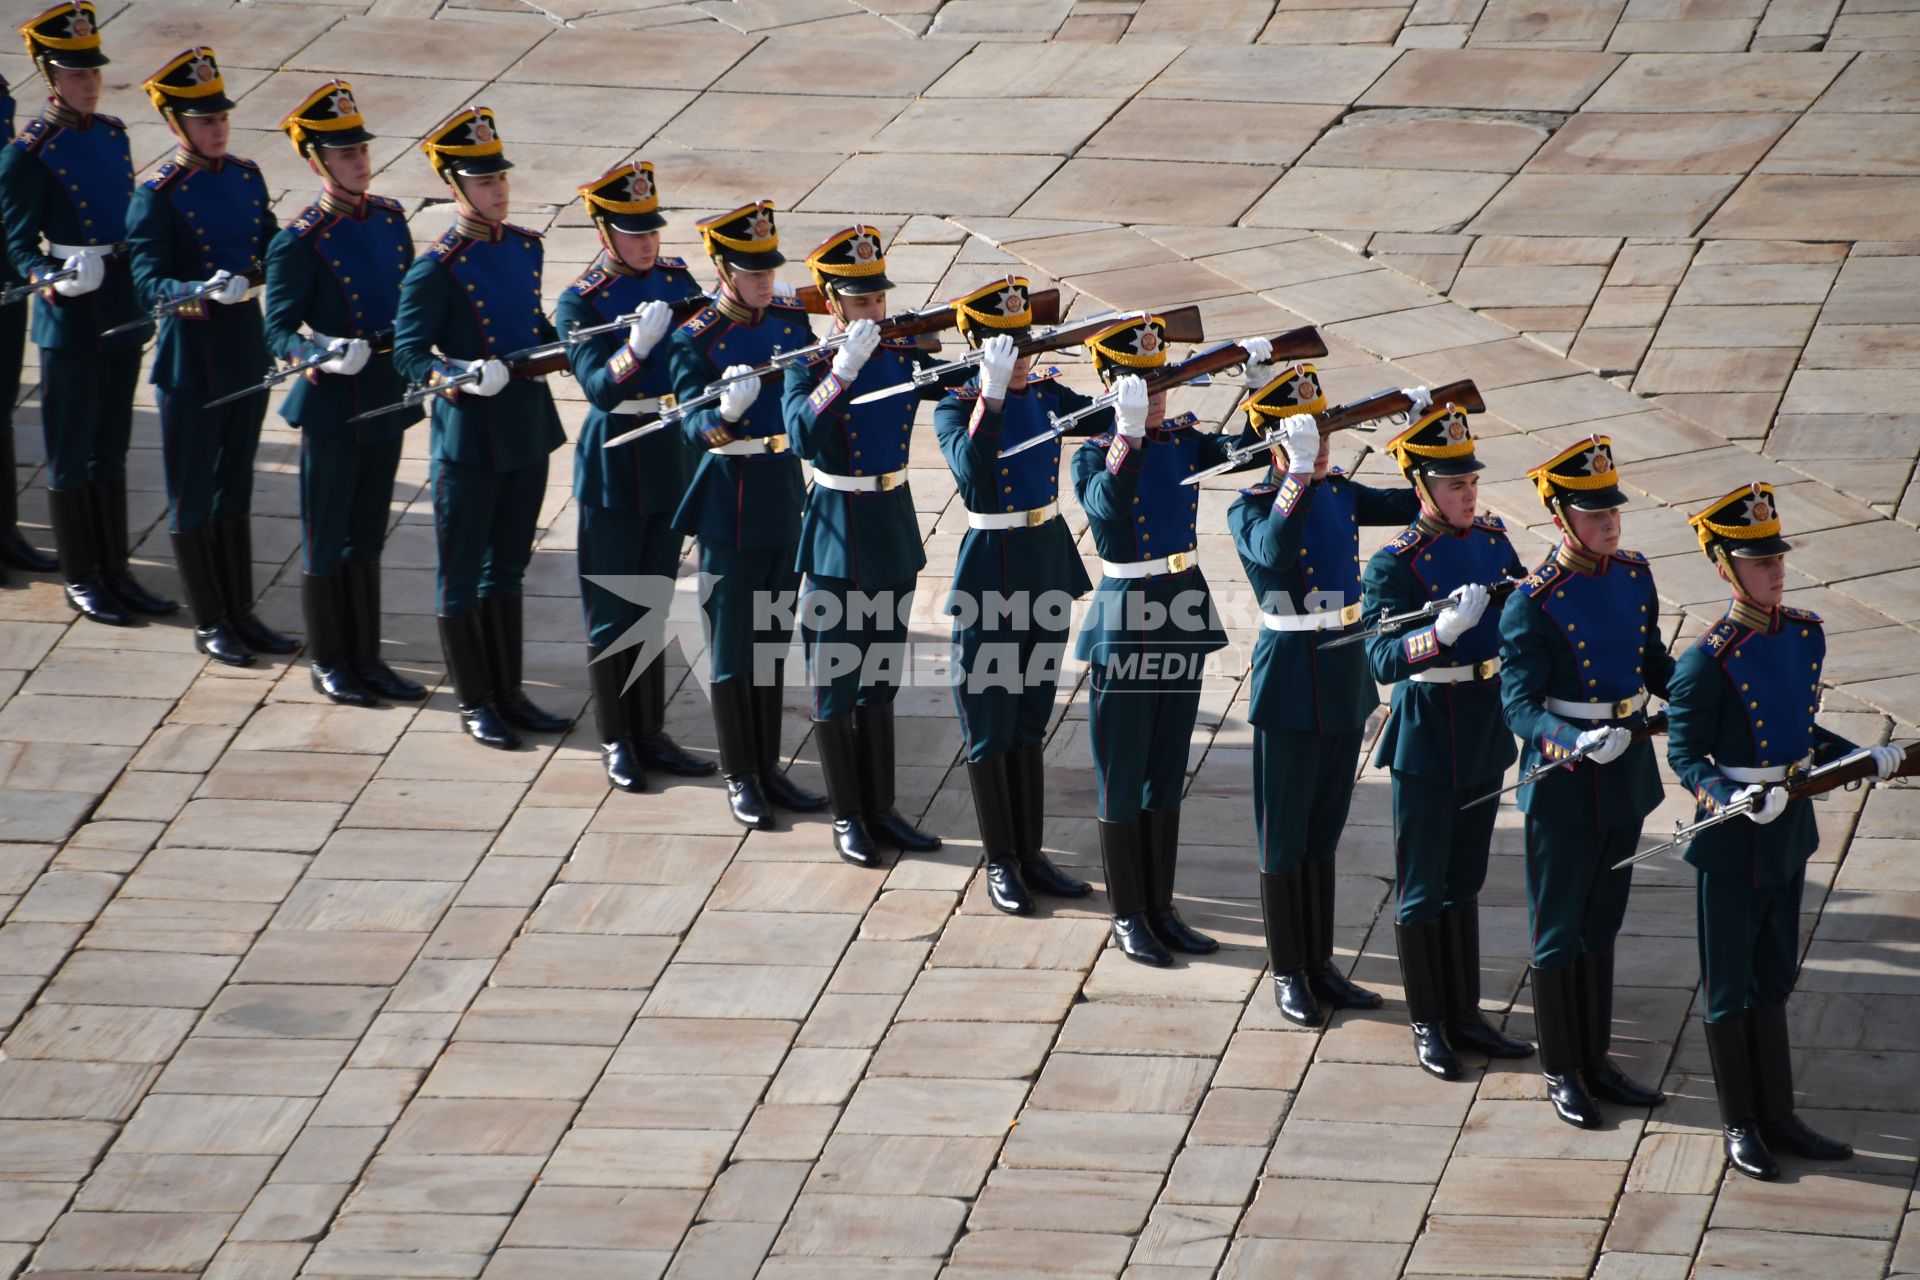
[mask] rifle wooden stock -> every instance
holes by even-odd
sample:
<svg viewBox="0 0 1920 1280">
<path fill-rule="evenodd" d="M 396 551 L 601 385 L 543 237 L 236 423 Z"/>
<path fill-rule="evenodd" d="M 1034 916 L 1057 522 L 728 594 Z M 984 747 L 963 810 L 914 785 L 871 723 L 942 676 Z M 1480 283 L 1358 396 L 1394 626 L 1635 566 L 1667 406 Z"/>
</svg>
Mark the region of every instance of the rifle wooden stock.
<svg viewBox="0 0 1920 1280">
<path fill-rule="evenodd" d="M 1108 315 L 1066 326 L 1044 336 L 1033 336 L 1017 343 L 1016 350 L 1023 355 L 1034 354 L 1079 345 L 1107 329 L 1123 322 L 1123 316 Z M 1190 305 L 1162 312 L 1152 312 L 1164 321 L 1167 342 L 1193 343 L 1204 340 L 1204 330 L 1199 307 Z"/>
<path fill-rule="evenodd" d="M 1175 364 L 1147 371 L 1143 376 L 1149 395 L 1245 363 L 1247 356 L 1246 348 L 1237 343 L 1228 343 L 1214 350 L 1201 352 Z M 1277 335 L 1270 340 L 1275 358 L 1291 360 L 1325 355 L 1327 350 L 1316 329 L 1308 326 Z"/>
<path fill-rule="evenodd" d="M 511 376 L 515 378 L 530 379 L 569 370 L 568 355 L 563 351 L 550 353 L 531 358 L 511 359 L 506 361 Z"/>
<path fill-rule="evenodd" d="M 953 309 L 948 306 L 935 313 L 919 316 L 895 325 L 893 316 L 881 322 L 882 337 L 910 337 L 942 331 L 955 325 Z M 1059 323 L 1061 298 L 1059 289 L 1045 289 L 1029 293 L 1029 305 L 1033 325 L 1048 326 Z M 810 314 L 819 315 L 831 314 L 824 295 L 817 286 L 808 285 L 797 290 L 795 300 Z"/>
<path fill-rule="evenodd" d="M 1413 412 L 1414 402 L 1404 390 L 1394 389 L 1352 403 L 1331 407 L 1318 417 L 1318 428 L 1323 435 L 1397 414 Z M 1436 406 L 1453 403 L 1470 413 L 1484 412 L 1486 406 L 1475 384 L 1470 378 L 1430 389 L 1432 404 Z"/>
<path fill-rule="evenodd" d="M 1847 763 L 1814 770 L 1796 780 L 1790 779 L 1785 785 L 1791 799 L 1816 796 L 1852 783 L 1878 777 L 1878 772 L 1870 757 L 1863 755 L 1858 759 Z M 1899 778 L 1920 776 L 1920 743 L 1906 746 L 1902 762 L 1891 777 Z"/>
</svg>

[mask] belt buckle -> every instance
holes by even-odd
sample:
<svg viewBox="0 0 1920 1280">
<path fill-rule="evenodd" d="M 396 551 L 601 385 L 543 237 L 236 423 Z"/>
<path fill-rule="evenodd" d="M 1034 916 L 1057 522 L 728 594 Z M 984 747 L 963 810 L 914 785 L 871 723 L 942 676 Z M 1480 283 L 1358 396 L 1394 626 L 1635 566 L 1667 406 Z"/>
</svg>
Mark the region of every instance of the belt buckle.
<svg viewBox="0 0 1920 1280">
<path fill-rule="evenodd" d="M 782 432 L 765 438 L 765 448 L 767 453 L 776 454 L 787 452 L 788 444 L 788 437 Z"/>
<path fill-rule="evenodd" d="M 1611 717 L 1615 719 L 1622 719 L 1634 714 L 1636 698 L 1630 697 L 1616 701 L 1611 708 Z"/>
<path fill-rule="evenodd" d="M 1471 669 L 1475 680 L 1482 680 L 1490 678 L 1498 673 L 1500 669 L 1500 658 L 1496 656 L 1474 663 Z"/>
<path fill-rule="evenodd" d="M 1025 526 L 1029 528 L 1036 527 L 1045 523 L 1047 519 L 1046 509 L 1042 507 L 1028 510 L 1024 513 L 1025 519 Z"/>
<path fill-rule="evenodd" d="M 897 473 L 884 473 L 875 477 L 875 492 L 887 492 L 898 487 L 901 482 L 897 477 Z"/>
<path fill-rule="evenodd" d="M 1360 621 L 1363 611 L 1363 603 L 1356 602 L 1343 606 L 1338 612 L 1339 623 L 1343 627 L 1350 626 Z"/>
<path fill-rule="evenodd" d="M 1167 572 L 1172 573 L 1183 572 L 1191 566 L 1194 552 L 1180 552 L 1171 554 L 1166 558 Z"/>
</svg>

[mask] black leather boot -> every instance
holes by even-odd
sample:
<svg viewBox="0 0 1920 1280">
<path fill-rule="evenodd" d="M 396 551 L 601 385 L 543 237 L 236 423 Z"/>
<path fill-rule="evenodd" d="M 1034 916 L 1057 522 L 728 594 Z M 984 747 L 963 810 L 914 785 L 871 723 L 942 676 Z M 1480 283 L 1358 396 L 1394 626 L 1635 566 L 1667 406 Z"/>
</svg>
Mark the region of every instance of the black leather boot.
<svg viewBox="0 0 1920 1280">
<path fill-rule="evenodd" d="M 1336 875 L 1334 861 L 1308 858 L 1302 865 L 1300 872 L 1304 889 L 1309 928 L 1308 976 L 1317 997 L 1329 1009 L 1374 1009 L 1383 1006 L 1382 998 L 1375 992 L 1355 985 L 1334 965 L 1333 929 L 1336 895 Z"/>
<path fill-rule="evenodd" d="M 1022 882 L 1031 892 L 1065 898 L 1087 897 L 1093 892 L 1090 884 L 1066 873 L 1050 861 L 1043 848 L 1045 790 L 1042 749 L 1039 745 L 1016 746 L 1003 757 L 1011 805 L 1014 816 L 1014 835 Z"/>
<path fill-rule="evenodd" d="M 1729 1164 L 1741 1174 L 1762 1182 L 1778 1180 L 1781 1171 L 1761 1130 L 1749 1012 L 1745 1011 L 1733 1018 L 1703 1022 L 1723 1129 L 1723 1140 Z"/>
<path fill-rule="evenodd" d="M 864 810 L 870 832 L 880 840 L 909 853 L 933 852 L 941 847 L 941 838 L 917 827 L 895 809 L 895 723 L 892 703 L 857 706 L 853 713 Z"/>
<path fill-rule="evenodd" d="M 254 613 L 253 563 L 251 549 L 251 517 L 215 519 L 209 526 L 220 570 L 229 621 L 237 635 L 253 652 L 280 655 L 292 654 L 299 648 L 299 642 L 266 626 Z"/>
<path fill-rule="evenodd" d="M 1146 876 L 1147 921 L 1154 935 L 1169 950 L 1186 954 L 1201 955 L 1215 953 L 1219 947 L 1217 940 L 1193 930 L 1183 922 L 1172 902 L 1178 862 L 1180 811 L 1178 807 L 1157 810 L 1142 810 L 1139 818 Z"/>
<path fill-rule="evenodd" d="M 1851 1145 L 1823 1136 L 1806 1125 L 1796 1114 L 1785 1002 L 1747 1011 L 1760 1133 L 1771 1151 L 1816 1161 L 1843 1161 L 1854 1155 Z"/>
<path fill-rule="evenodd" d="M 110 590 L 132 612 L 149 616 L 169 616 L 178 611 L 179 603 L 150 591 L 132 577 L 129 568 L 130 546 L 128 525 L 126 479 L 123 475 L 96 482 L 92 487 L 93 514 L 98 532 L 102 576 Z"/>
<path fill-rule="evenodd" d="M 302 607 L 308 638 L 311 682 L 316 691 L 338 704 L 366 708 L 378 705 L 374 696 L 360 681 L 346 660 L 346 637 L 349 621 L 345 614 L 348 606 L 343 572 L 327 575 L 302 574 Z"/>
<path fill-rule="evenodd" d="M 1006 756 L 965 764 L 984 855 L 986 886 L 992 907 L 1010 915 L 1032 915 L 1035 909 L 1016 853 L 1019 818 L 1013 809 Z"/>
<path fill-rule="evenodd" d="M 35 573 L 49 573 L 59 568 L 60 560 L 39 550 L 26 540 L 18 528 L 18 478 L 13 430 L 10 426 L 0 429 L 0 565 Z M 10 413 L 13 406 L 10 396 L 0 413 Z M 4 569 L 0 569 L 0 581 L 4 581 Z"/>
<path fill-rule="evenodd" d="M 643 771 L 632 740 L 632 727 L 627 717 L 624 696 L 635 653 L 631 648 L 612 652 L 590 645 L 588 649 L 588 672 L 597 731 L 609 784 L 624 791 L 643 792 L 647 789 Z"/>
<path fill-rule="evenodd" d="M 1533 1044 L 1507 1036 L 1488 1023 L 1480 1007 L 1481 979 L 1478 905 L 1445 909 L 1441 916 L 1443 947 L 1446 961 L 1447 1031 L 1449 1042 L 1456 1047 L 1481 1053 L 1493 1058 L 1516 1059 L 1533 1055 Z"/>
<path fill-rule="evenodd" d="M 422 685 L 393 671 L 381 658 L 381 570 L 379 561 L 350 564 L 345 570 L 350 609 L 350 664 L 363 683 L 381 697 L 400 702 L 417 702 L 425 699 L 428 693 Z"/>
<path fill-rule="evenodd" d="M 1435 1077 L 1453 1082 L 1464 1078 L 1465 1071 L 1448 1037 L 1444 938 L 1440 920 L 1395 925 L 1396 944 L 1417 1058 L 1420 1067 Z"/>
<path fill-rule="evenodd" d="M 1665 1096 L 1660 1090 L 1642 1085 L 1628 1077 L 1609 1057 L 1613 1004 L 1614 952 L 1589 952 L 1580 956 L 1575 966 L 1580 975 L 1582 1014 L 1587 1026 L 1584 1074 L 1589 1092 L 1596 1098 L 1631 1107 L 1654 1107 L 1665 1103 Z"/>
<path fill-rule="evenodd" d="M 771 808 L 761 786 L 761 754 L 757 741 L 755 691 L 748 680 L 736 679 L 712 683 L 708 689 L 715 724 L 720 770 L 724 779 L 730 811 L 735 821 L 750 829 L 769 830 L 775 828 Z"/>
<path fill-rule="evenodd" d="M 475 611 L 456 615 L 439 615 L 438 620 L 439 633 L 450 679 L 454 685 L 462 727 L 470 737 L 488 747 L 505 750 L 517 749 L 522 742 L 496 705 L 493 681 L 480 620 Z"/>
<path fill-rule="evenodd" d="M 824 811 L 827 806 L 827 797 L 798 786 L 781 767 L 781 727 L 783 718 L 784 664 L 775 662 L 773 682 L 769 685 L 753 684 L 752 688 L 756 747 L 759 754 L 760 786 L 768 802 L 776 807 L 792 812 L 810 813 Z"/>
<path fill-rule="evenodd" d="M 812 723 L 827 789 L 835 850 L 843 860 L 855 866 L 873 869 L 882 868 L 884 863 L 868 829 L 861 805 L 862 791 L 854 727 L 851 714 Z"/>
<path fill-rule="evenodd" d="M 664 730 L 667 697 L 665 685 L 666 670 L 664 654 L 656 654 L 637 679 L 626 690 L 624 702 L 634 747 L 642 767 L 681 777 L 700 777 L 712 775 L 717 768 L 714 762 L 692 754 L 681 748 Z"/>
<path fill-rule="evenodd" d="M 194 627 L 195 649 L 226 665 L 247 668 L 255 663 L 255 655 L 231 626 L 210 529 L 203 526 L 189 531 L 172 533 L 171 539 L 176 561 Z"/>
<path fill-rule="evenodd" d="M 1326 1016 L 1306 975 L 1306 953 L 1303 924 L 1304 907 L 1297 870 L 1283 873 L 1261 872 L 1259 877 L 1262 911 L 1275 1003 L 1283 1017 L 1304 1027 L 1320 1027 Z"/>
<path fill-rule="evenodd" d="M 1173 963 L 1172 955 L 1155 935 L 1147 920 L 1146 869 L 1140 842 L 1141 821 L 1135 818 L 1114 822 L 1099 820 L 1097 824 L 1112 918 L 1110 932 L 1114 946 L 1131 960 L 1165 968 Z"/>
<path fill-rule="evenodd" d="M 1575 964 L 1532 970 L 1531 975 L 1541 1062 L 1549 1100 L 1557 1114 L 1565 1122 L 1584 1129 L 1596 1129 L 1602 1122 L 1601 1114 L 1582 1080 L 1586 1032 L 1581 1015 L 1581 976 Z"/>
<path fill-rule="evenodd" d="M 480 598 L 477 613 L 485 639 L 486 651 L 494 688 L 494 699 L 501 715 L 511 726 L 524 732 L 554 734 L 565 732 L 572 723 L 569 718 L 547 712 L 531 702 L 522 688 L 523 672 L 524 617 L 522 597 L 497 596 Z"/>
<path fill-rule="evenodd" d="M 90 513 L 90 489 L 65 491 L 48 489 L 50 517 L 58 550 L 66 599 L 73 610 L 89 620 L 115 626 L 131 626 L 134 620 L 104 581 L 97 543 L 97 529 Z"/>
</svg>

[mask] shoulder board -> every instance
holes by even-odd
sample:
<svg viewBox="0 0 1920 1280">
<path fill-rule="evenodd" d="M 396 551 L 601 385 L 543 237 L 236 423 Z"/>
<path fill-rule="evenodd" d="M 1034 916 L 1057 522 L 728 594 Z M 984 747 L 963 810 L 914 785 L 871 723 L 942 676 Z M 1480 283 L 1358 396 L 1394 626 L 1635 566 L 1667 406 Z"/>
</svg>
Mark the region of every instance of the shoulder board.
<svg viewBox="0 0 1920 1280">
<path fill-rule="evenodd" d="M 436 261 L 444 261 L 454 253 L 458 251 L 465 242 L 465 238 L 461 236 L 457 230 L 449 228 L 427 250 L 425 256 Z"/>
<path fill-rule="evenodd" d="M 1643 565 L 1648 563 L 1647 557 L 1635 551 L 1627 550 L 1617 550 L 1614 554 L 1615 559 L 1626 563 Z"/>
<path fill-rule="evenodd" d="M 1384 550 L 1396 556 L 1402 555 L 1422 545 L 1424 538 L 1420 530 L 1414 526 L 1410 526 L 1382 546 Z"/>
<path fill-rule="evenodd" d="M 1496 516 L 1482 516 L 1475 519 L 1475 527 L 1494 532 L 1505 532 L 1504 522 Z"/>
<path fill-rule="evenodd" d="M 544 233 L 512 223 L 502 223 L 506 228 L 519 234 L 535 240 L 544 239 Z"/>
<path fill-rule="evenodd" d="M 162 162 L 141 184 L 146 189 L 158 191 L 163 189 L 181 175 L 186 170 L 175 161 L 169 160 Z"/>
<path fill-rule="evenodd" d="M 329 217 L 317 202 L 308 206 L 293 220 L 287 224 L 287 230 L 297 237 L 305 237 L 325 222 Z"/>
<path fill-rule="evenodd" d="M 768 310 L 777 310 L 788 311 L 800 314 L 807 314 L 805 306 L 796 300 L 790 300 L 776 297 L 771 300 Z"/>
<path fill-rule="evenodd" d="M 1525 578 L 1517 589 L 1518 593 L 1535 599 L 1563 574 L 1564 570 L 1555 562 L 1549 561 L 1539 566 Z"/>
<path fill-rule="evenodd" d="M 611 277 L 604 269 L 596 266 L 590 268 L 575 280 L 569 287 L 569 291 L 583 297 L 587 296 L 607 281 Z"/>
<path fill-rule="evenodd" d="M 712 327 L 722 316 L 716 308 L 709 306 L 703 308 L 680 326 L 681 331 L 691 336 L 700 334 Z"/>
<path fill-rule="evenodd" d="M 808 355 L 801 362 L 804 367 L 812 369 L 831 360 L 835 353 L 831 350 L 823 350 Z"/>
<path fill-rule="evenodd" d="M 1278 485 L 1271 483 L 1262 483 L 1258 485 L 1242 488 L 1238 491 L 1243 495 L 1258 498 L 1271 497 L 1278 493 Z"/>
<path fill-rule="evenodd" d="M 972 382 L 949 389 L 948 394 L 951 398 L 962 401 L 969 401 L 978 399 L 980 394 L 978 385 Z"/>
<path fill-rule="evenodd" d="M 1822 623 L 1821 617 L 1812 611 L 1781 605 L 1781 616 L 1800 622 L 1809 623 L 1818 625 Z"/>
<path fill-rule="evenodd" d="M 260 167 L 257 162 L 238 156 L 229 155 L 226 159 L 230 163 L 242 169 L 258 172 Z"/>
<path fill-rule="evenodd" d="M 18 146 L 30 154 L 36 153 L 53 134 L 55 128 L 48 121 L 36 118 L 25 125 L 14 140 L 14 145 Z"/>
<path fill-rule="evenodd" d="M 398 213 L 404 213 L 405 207 L 401 201 L 380 195 L 370 194 L 368 198 L 371 206 Z"/>
<path fill-rule="evenodd" d="M 1328 469 L 1327 479 L 1335 479 L 1344 481 L 1349 479 L 1348 473 L 1345 469 L 1337 466 L 1333 466 Z"/>
<path fill-rule="evenodd" d="M 1730 618 L 1723 618 L 1704 633 L 1695 643 L 1695 648 L 1717 657 L 1728 651 L 1731 644 L 1744 628 Z"/>
<path fill-rule="evenodd" d="M 1163 420 L 1162 429 L 1172 430 L 1190 428 L 1198 422 L 1197 414 L 1188 411 L 1172 419 Z"/>
<path fill-rule="evenodd" d="M 656 267 L 672 270 L 684 271 L 688 269 L 685 260 L 681 258 L 661 255 L 657 257 L 655 263 Z"/>
<path fill-rule="evenodd" d="M 123 131 L 127 128 L 126 123 L 120 118 L 102 113 L 96 113 L 93 118 L 98 122 L 102 122 L 113 128 Z"/>
<path fill-rule="evenodd" d="M 1114 439 L 1114 433 L 1106 432 L 1088 438 L 1082 448 L 1096 448 L 1103 451 L 1110 447 Z"/>
<path fill-rule="evenodd" d="M 1056 366 L 1050 366 L 1044 370 L 1029 370 L 1028 385 L 1054 380 L 1060 376 L 1060 369 Z"/>
<path fill-rule="evenodd" d="M 900 351 L 913 350 L 917 348 L 917 340 L 911 337 L 897 336 L 882 339 L 880 346 L 887 349 Z"/>
</svg>

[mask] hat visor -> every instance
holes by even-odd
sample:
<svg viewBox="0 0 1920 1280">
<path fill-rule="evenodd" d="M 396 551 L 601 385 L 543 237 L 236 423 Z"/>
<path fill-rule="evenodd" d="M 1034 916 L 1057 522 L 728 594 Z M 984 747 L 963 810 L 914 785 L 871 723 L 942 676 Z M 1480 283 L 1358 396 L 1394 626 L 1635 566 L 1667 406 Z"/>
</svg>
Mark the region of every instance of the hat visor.
<svg viewBox="0 0 1920 1280">
<path fill-rule="evenodd" d="M 1417 469 L 1421 474 L 1433 478 L 1449 478 L 1469 475 L 1485 469 L 1485 464 L 1473 456 L 1468 456 L 1460 458 L 1436 460 L 1422 463 Z"/>
<path fill-rule="evenodd" d="M 1571 509 L 1588 512 L 1596 512 L 1614 509 L 1627 505 L 1629 498 L 1616 487 L 1611 486 L 1601 489 L 1563 493 L 1562 502 Z"/>
<path fill-rule="evenodd" d="M 984 345 L 985 341 L 993 337 L 1003 335 L 1010 337 L 1016 343 L 1027 340 L 1032 334 L 1032 327 L 1024 326 L 1017 328 L 992 328 L 971 323 L 964 331 L 964 336 L 969 346 L 976 349 Z"/>
<path fill-rule="evenodd" d="M 514 167 L 513 163 L 502 154 L 488 156 L 468 157 L 452 157 L 447 167 L 449 172 L 462 176 L 479 177 L 504 172 Z"/>
<path fill-rule="evenodd" d="M 221 91 L 203 98 L 172 100 L 169 104 L 170 108 L 175 114 L 183 116 L 206 116 L 224 113 L 233 110 L 236 104 Z"/>
<path fill-rule="evenodd" d="M 749 271 L 762 271 L 775 269 L 787 261 L 786 257 L 776 249 L 758 253 L 738 251 L 722 247 L 717 255 L 732 268 Z"/>
<path fill-rule="evenodd" d="M 310 141 L 321 147 L 342 149 L 369 143 L 376 137 L 361 126 L 354 126 L 344 129 L 326 132 L 312 132 L 308 134 Z"/>
<path fill-rule="evenodd" d="M 888 291 L 895 287 L 894 283 L 881 272 L 872 275 L 857 277 L 827 277 L 834 292 L 849 295 L 865 295 Z"/>
<path fill-rule="evenodd" d="M 1745 559 L 1756 559 L 1782 555 L 1791 550 L 1792 544 L 1777 534 L 1753 539 L 1725 540 L 1720 541 L 1732 557 Z"/>
<path fill-rule="evenodd" d="M 600 219 L 604 225 L 618 232 L 637 235 L 659 230 L 667 225 L 667 220 L 657 212 L 647 213 L 619 214 L 603 214 Z"/>
<path fill-rule="evenodd" d="M 93 69 L 110 65 L 110 60 L 99 48 L 72 50 L 42 50 L 38 55 L 52 66 L 72 70 Z"/>
</svg>

